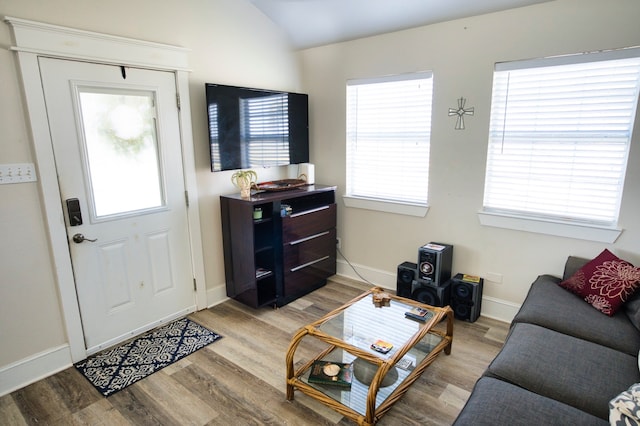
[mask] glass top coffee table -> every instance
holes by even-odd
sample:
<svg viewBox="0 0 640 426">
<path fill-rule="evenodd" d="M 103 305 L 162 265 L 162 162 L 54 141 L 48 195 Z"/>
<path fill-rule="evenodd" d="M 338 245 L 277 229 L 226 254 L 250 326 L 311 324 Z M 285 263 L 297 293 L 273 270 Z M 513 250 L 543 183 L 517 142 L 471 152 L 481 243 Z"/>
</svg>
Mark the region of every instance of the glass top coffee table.
<svg viewBox="0 0 640 426">
<path fill-rule="evenodd" d="M 293 337 L 286 355 L 287 400 L 293 400 L 295 390 L 299 390 L 362 425 L 372 425 L 383 416 L 442 351 L 450 355 L 453 336 L 453 312 L 450 307 L 434 307 L 386 293 L 383 289 L 376 287 L 355 298 L 316 321 L 300 329 Z M 333 383 L 325 377 L 319 377 L 318 365 L 339 365 L 345 372 L 336 377 L 331 369 L 337 367 L 328 367 L 326 376 L 339 383 Z M 426 310 L 423 320 L 407 318 L 404 314 L 415 308 Z M 446 318 L 446 331 L 433 328 Z M 382 295 L 387 301 L 381 305 L 373 302 Z M 380 352 L 385 347 L 392 347 L 387 353 Z M 312 369 L 314 377 L 310 380 Z"/>
</svg>

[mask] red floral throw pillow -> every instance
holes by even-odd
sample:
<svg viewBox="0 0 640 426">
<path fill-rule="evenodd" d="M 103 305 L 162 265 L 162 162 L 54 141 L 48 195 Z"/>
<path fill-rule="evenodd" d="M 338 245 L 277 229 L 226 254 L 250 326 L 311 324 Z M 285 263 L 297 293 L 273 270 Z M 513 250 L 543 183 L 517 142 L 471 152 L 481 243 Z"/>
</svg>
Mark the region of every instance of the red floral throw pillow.
<svg viewBox="0 0 640 426">
<path fill-rule="evenodd" d="M 606 249 L 602 253 L 579 269 L 573 276 L 558 284 L 562 287 L 583 298 L 596 309 L 611 317 L 634 293 L 640 285 L 640 268 L 636 268 L 628 262 L 619 258 Z"/>
</svg>

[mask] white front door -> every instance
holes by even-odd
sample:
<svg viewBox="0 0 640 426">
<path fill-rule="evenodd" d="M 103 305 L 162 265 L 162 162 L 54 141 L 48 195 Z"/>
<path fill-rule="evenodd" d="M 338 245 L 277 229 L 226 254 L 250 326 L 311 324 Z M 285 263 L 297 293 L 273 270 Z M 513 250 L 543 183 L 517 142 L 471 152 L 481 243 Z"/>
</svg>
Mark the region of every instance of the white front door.
<svg viewBox="0 0 640 426">
<path fill-rule="evenodd" d="M 189 239 L 176 94 L 175 74 L 167 72 L 46 58 L 40 58 L 41 75 L 69 243 L 87 353 L 91 354 L 196 309 Z"/>
</svg>

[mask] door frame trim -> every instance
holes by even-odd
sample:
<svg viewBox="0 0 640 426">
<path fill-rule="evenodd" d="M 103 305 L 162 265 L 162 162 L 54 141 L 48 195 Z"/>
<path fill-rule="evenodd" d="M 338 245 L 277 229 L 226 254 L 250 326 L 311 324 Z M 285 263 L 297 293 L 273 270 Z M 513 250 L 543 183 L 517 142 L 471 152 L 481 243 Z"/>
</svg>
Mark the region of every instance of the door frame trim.
<svg viewBox="0 0 640 426">
<path fill-rule="evenodd" d="M 92 32 L 5 16 L 5 20 L 13 31 L 15 45 L 9 49 L 16 52 L 27 116 L 27 123 L 31 131 L 32 145 L 39 176 L 39 187 L 45 222 L 47 229 L 55 279 L 59 290 L 61 308 L 70 350 L 71 361 L 76 362 L 86 358 L 87 354 L 76 291 L 57 175 L 43 89 L 41 84 L 38 58 L 43 56 L 62 59 L 135 67 L 172 72 L 175 76 L 176 89 L 180 99 L 178 114 L 185 185 L 189 195 L 189 205 L 187 209 L 192 268 L 196 285 L 196 306 L 199 310 L 207 307 L 203 249 L 200 224 L 195 162 L 188 83 L 188 49 L 174 46 Z"/>
</svg>

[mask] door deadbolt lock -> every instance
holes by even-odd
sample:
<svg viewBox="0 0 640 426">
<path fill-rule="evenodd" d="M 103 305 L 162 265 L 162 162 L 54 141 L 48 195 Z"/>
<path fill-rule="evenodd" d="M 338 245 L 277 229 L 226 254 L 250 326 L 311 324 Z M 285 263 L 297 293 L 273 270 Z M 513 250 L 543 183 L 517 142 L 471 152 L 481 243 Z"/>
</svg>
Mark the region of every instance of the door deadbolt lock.
<svg viewBox="0 0 640 426">
<path fill-rule="evenodd" d="M 71 198 L 66 200 L 67 209 L 69 221 L 69 226 L 78 226 L 83 224 L 81 210 L 79 200 L 76 198 Z"/>
</svg>

